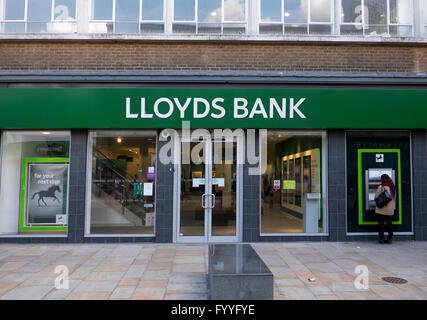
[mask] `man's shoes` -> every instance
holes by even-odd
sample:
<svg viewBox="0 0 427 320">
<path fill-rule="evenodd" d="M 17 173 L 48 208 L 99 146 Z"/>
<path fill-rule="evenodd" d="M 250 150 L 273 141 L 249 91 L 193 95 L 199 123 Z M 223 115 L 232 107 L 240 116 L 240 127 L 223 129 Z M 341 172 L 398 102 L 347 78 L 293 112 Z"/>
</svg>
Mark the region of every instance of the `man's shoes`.
<svg viewBox="0 0 427 320">
<path fill-rule="evenodd" d="M 379 241 L 379 244 L 384 244 L 384 240 L 383 239 L 379 239 L 378 243 Z"/>
<path fill-rule="evenodd" d="M 390 239 L 392 238 L 388 239 L 384 242 L 388 244 L 392 244 L 392 239 Z"/>
</svg>

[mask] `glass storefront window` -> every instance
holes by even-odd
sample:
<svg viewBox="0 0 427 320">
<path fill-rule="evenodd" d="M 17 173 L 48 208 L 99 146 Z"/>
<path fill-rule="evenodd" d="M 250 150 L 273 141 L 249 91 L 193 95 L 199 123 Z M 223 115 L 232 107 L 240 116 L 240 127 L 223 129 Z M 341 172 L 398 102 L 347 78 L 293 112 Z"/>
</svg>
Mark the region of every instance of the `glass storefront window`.
<svg viewBox="0 0 427 320">
<path fill-rule="evenodd" d="M 69 156 L 69 150 L 70 136 L 69 132 L 53 131 L 49 132 L 23 131 L 3 131 L 2 138 L 1 177 L 0 196 L 0 234 L 6 235 L 29 234 L 67 234 Z"/>
<path fill-rule="evenodd" d="M 346 140 L 347 162 L 347 233 L 378 233 L 378 216 L 375 212 L 375 194 L 381 182 L 381 175 L 386 174 L 390 177 L 396 187 L 395 208 L 392 220 L 396 232 L 412 232 L 411 189 L 411 171 L 410 140 L 408 132 L 390 131 L 386 132 L 376 131 L 348 131 Z"/>
<path fill-rule="evenodd" d="M 156 148 L 156 131 L 125 131 L 107 132 L 99 131 L 90 133 L 88 149 L 89 157 L 88 169 L 87 220 L 87 234 L 154 234 L 155 212 Z"/>
<path fill-rule="evenodd" d="M 302 133 L 268 130 L 266 151 L 267 165 L 265 172 L 261 174 L 261 233 L 266 234 L 299 233 L 325 233 L 326 221 L 324 217 L 323 194 L 324 187 L 322 178 L 324 153 L 322 149 L 325 134 L 306 132 Z"/>
</svg>

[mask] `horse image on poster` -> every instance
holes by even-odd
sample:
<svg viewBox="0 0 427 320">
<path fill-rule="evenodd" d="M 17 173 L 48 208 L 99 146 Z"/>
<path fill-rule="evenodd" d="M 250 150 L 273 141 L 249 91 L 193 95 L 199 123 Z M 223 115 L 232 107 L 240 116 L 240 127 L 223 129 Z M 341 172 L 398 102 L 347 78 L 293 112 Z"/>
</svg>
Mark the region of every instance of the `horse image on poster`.
<svg viewBox="0 0 427 320">
<path fill-rule="evenodd" d="M 34 193 L 31 199 L 33 200 L 37 194 L 38 196 L 38 205 L 40 208 L 40 201 L 41 201 L 46 205 L 44 206 L 48 206 L 44 200 L 44 198 L 55 198 L 52 200 L 57 200 L 59 204 L 60 203 L 59 199 L 55 196 L 55 193 L 56 191 L 61 192 L 59 186 L 55 185 L 48 187 L 48 190 L 44 191 L 44 190 L 37 192 Z"/>
</svg>

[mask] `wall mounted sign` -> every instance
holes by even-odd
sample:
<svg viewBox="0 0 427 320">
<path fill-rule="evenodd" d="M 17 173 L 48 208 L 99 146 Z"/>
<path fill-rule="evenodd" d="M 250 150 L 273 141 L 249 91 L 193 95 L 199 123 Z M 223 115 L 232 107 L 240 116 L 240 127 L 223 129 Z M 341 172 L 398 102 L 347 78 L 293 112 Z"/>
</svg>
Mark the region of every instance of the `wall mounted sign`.
<svg viewBox="0 0 427 320">
<path fill-rule="evenodd" d="M 142 182 L 134 182 L 133 185 L 133 195 L 136 196 L 142 196 Z"/>
<path fill-rule="evenodd" d="M 427 100 L 427 90 L 365 89 L 319 89 L 303 88 L 281 89 L 250 88 L 246 89 L 235 88 L 63 88 L 0 88 L 0 107 L 2 115 L 0 119 L 0 129 L 59 129 L 82 128 L 102 129 L 117 128 L 181 128 L 183 120 L 189 120 L 192 128 L 238 128 L 365 129 L 369 128 L 382 129 L 427 129 L 427 110 L 424 105 Z"/>
<path fill-rule="evenodd" d="M 147 179 L 148 181 L 152 181 L 155 180 L 155 167 L 147 167 Z"/>
<path fill-rule="evenodd" d="M 212 185 L 217 185 L 219 187 L 224 187 L 225 185 L 225 179 L 223 178 L 212 178 Z"/>
<path fill-rule="evenodd" d="M 376 162 L 379 163 L 383 163 L 384 161 L 384 154 L 376 154 Z"/>
<path fill-rule="evenodd" d="M 146 196 L 153 196 L 153 183 L 149 182 L 151 183 L 144 183 L 143 186 L 143 195 Z"/>
</svg>

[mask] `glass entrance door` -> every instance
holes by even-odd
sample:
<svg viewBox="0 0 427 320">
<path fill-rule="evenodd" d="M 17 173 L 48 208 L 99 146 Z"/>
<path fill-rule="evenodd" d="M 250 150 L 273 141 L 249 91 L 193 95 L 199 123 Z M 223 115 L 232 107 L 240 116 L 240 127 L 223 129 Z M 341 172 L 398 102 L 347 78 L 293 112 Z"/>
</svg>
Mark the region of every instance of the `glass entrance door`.
<svg viewBox="0 0 427 320">
<path fill-rule="evenodd" d="M 177 242 L 234 242 L 239 240 L 240 203 L 239 198 L 239 174 L 241 169 L 238 163 L 238 142 L 237 138 L 225 140 L 221 139 L 214 139 L 209 136 L 199 140 L 192 138 L 182 139 L 181 144 L 180 191 L 180 197 L 177 224 Z"/>
</svg>

